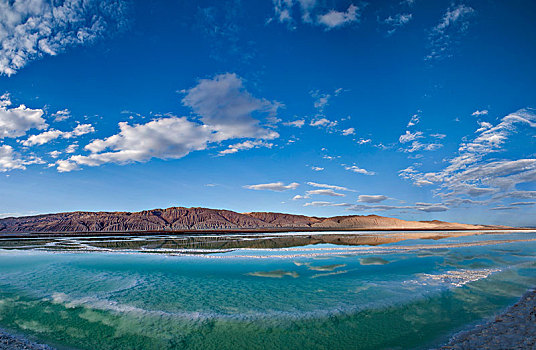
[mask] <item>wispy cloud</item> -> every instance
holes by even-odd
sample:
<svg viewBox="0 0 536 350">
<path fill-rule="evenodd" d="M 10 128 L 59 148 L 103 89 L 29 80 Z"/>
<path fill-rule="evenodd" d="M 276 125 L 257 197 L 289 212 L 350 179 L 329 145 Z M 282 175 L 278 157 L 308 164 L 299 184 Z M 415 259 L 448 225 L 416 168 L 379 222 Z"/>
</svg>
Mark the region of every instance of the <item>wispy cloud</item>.
<svg viewBox="0 0 536 350">
<path fill-rule="evenodd" d="M 126 22 L 125 13 L 127 8 L 126 1 L 112 0 L 103 2 L 95 0 L 68 0 L 60 2 L 53 2 L 42 0 L 27 1 L 23 0 L 0 1 L 0 74 L 10 75 L 14 74 L 29 62 L 47 55 L 56 55 L 62 52 L 68 47 L 90 43 L 101 37 L 114 33 L 124 27 Z"/>
<path fill-rule="evenodd" d="M 384 25 L 385 24 L 389 27 L 388 32 L 387 30 L 388 35 L 392 35 L 396 30 L 402 27 L 411 21 L 413 15 L 408 13 L 399 13 L 393 16 L 390 16 L 383 20 Z"/>
<path fill-rule="evenodd" d="M 471 116 L 479 116 L 486 115 L 488 114 L 488 110 L 477 110 L 471 114 L 473 115 Z"/>
<path fill-rule="evenodd" d="M 352 3 L 344 10 L 331 9 L 320 6 L 321 2 L 314 0 L 273 0 L 275 17 L 269 21 L 275 20 L 281 23 L 286 23 L 290 29 L 294 29 L 298 21 L 313 25 L 322 26 L 327 30 L 342 27 L 354 23 L 358 23 L 361 17 L 360 8 Z"/>
<path fill-rule="evenodd" d="M 459 147 L 459 154 L 448 161 L 448 165 L 442 170 L 435 172 L 422 172 L 417 170 L 412 166 L 398 172 L 401 177 L 412 181 L 418 186 L 434 184 L 440 186 L 437 194 L 445 198 L 455 198 L 489 196 L 495 201 L 508 198 L 531 198 L 531 191 L 520 191 L 516 189 L 517 185 L 536 181 L 536 159 L 531 158 L 507 160 L 487 159 L 489 155 L 503 151 L 506 143 L 511 136 L 523 129 L 525 134 L 535 133 L 532 129 L 536 128 L 536 113 L 530 109 L 523 109 L 503 117 L 497 125 L 487 125 L 477 130 L 477 135 L 473 140 L 462 142 Z"/>
<path fill-rule="evenodd" d="M 296 189 L 299 185 L 299 183 L 294 182 L 287 185 L 286 185 L 282 182 L 273 182 L 275 183 L 270 183 L 251 185 L 247 185 L 243 187 L 247 189 L 258 190 L 268 190 L 272 191 L 281 192 L 287 190 L 291 190 Z"/>
<path fill-rule="evenodd" d="M 330 189 L 341 191 L 354 191 L 346 187 L 334 185 L 324 184 L 313 182 L 307 182 L 307 184 L 313 187 L 321 188 L 325 188 Z"/>
<path fill-rule="evenodd" d="M 430 61 L 439 60 L 452 56 L 451 50 L 451 46 L 456 37 L 462 35 L 467 31 L 469 24 L 469 18 L 475 13 L 474 9 L 463 4 L 458 5 L 449 7 L 438 24 L 431 29 L 429 36 L 429 41 L 430 51 L 424 60 Z"/>
</svg>

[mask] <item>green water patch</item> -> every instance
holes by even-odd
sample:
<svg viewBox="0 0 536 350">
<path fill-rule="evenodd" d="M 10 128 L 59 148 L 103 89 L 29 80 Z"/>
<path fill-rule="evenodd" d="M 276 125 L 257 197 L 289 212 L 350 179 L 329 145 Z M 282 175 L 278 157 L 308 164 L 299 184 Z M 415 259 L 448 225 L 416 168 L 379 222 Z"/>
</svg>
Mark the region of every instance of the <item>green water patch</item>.
<svg viewBox="0 0 536 350">
<path fill-rule="evenodd" d="M 440 292 L 421 299 L 398 305 L 367 309 L 353 313 L 336 312 L 325 316 L 300 319 L 276 318 L 247 320 L 225 319 L 216 317 L 197 320 L 160 313 L 154 313 L 137 310 L 115 312 L 44 299 L 37 300 L 26 297 L 19 292 L 3 288 L 0 294 L 0 324 L 4 327 L 31 334 L 40 340 L 53 344 L 81 349 L 281 349 L 289 348 L 312 349 L 356 349 L 425 348 L 447 339 L 448 335 L 466 325 L 490 316 L 513 302 L 525 291 L 527 284 L 536 282 L 533 269 L 523 278 L 512 271 L 499 277 L 478 281 L 462 288 Z"/>
</svg>

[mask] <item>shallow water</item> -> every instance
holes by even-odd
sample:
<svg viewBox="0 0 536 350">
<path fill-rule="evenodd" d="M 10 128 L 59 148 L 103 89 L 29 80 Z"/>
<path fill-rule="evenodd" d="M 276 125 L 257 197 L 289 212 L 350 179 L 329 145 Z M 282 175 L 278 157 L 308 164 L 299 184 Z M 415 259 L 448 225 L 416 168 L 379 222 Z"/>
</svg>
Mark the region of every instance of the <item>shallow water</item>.
<svg viewBox="0 0 536 350">
<path fill-rule="evenodd" d="M 530 287 L 536 286 L 536 232 L 471 235 L 436 233 L 421 233 L 410 240 L 403 240 L 401 233 L 319 233 L 302 235 L 155 237 L 110 237 L 16 240 L 0 239 L 0 327 L 25 334 L 58 347 L 82 349 L 288 349 L 398 349 L 427 348 L 442 343 L 454 332 L 493 315 L 515 301 Z"/>
</svg>

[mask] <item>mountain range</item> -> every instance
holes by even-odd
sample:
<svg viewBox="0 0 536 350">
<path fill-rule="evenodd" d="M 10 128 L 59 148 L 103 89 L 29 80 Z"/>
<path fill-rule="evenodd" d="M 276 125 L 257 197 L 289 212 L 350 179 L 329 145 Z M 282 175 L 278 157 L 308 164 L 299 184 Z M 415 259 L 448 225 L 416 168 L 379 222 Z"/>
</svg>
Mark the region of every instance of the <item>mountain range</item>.
<svg viewBox="0 0 536 350">
<path fill-rule="evenodd" d="M 474 225 L 436 221 L 410 221 L 374 215 L 363 216 L 357 215 L 326 217 L 316 217 L 268 212 L 261 212 L 239 213 L 227 210 L 200 208 L 171 207 L 166 209 L 156 209 L 137 212 L 71 212 L 19 217 L 11 217 L 0 219 L 0 234 L 13 233 L 56 233 L 60 234 L 83 233 L 172 232 L 180 233 L 214 231 L 223 231 L 227 232 L 240 231 L 252 232 L 273 231 L 366 230 L 441 230 L 486 229 L 505 228 L 501 226 Z"/>
</svg>

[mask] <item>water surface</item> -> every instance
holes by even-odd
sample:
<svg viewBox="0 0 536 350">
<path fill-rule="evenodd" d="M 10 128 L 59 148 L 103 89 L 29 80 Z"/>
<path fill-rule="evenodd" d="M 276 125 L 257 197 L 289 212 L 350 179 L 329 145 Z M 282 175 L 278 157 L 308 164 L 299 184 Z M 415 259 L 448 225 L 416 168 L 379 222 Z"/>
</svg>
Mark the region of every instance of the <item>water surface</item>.
<svg viewBox="0 0 536 350">
<path fill-rule="evenodd" d="M 349 349 L 400 349 L 427 348 L 442 343 L 454 332 L 493 315 L 515 301 L 530 287 L 536 285 L 536 232 L 479 234 L 424 232 L 408 237 L 400 233 L 354 233 L 327 232 L 301 235 L 167 236 L 0 239 L 0 326 L 61 348 L 88 349 Z"/>
</svg>

